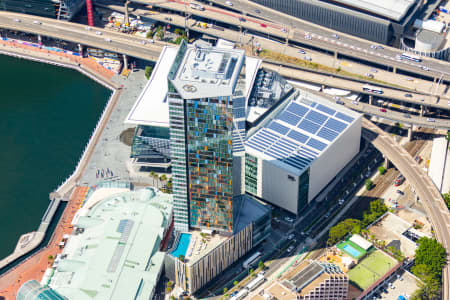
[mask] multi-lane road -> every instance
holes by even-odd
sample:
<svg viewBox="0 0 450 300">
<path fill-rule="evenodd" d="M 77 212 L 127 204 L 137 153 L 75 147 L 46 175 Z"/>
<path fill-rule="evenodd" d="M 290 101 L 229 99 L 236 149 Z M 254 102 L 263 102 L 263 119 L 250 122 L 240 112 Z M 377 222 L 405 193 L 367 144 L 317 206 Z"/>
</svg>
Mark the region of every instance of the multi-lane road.
<svg viewBox="0 0 450 300">
<path fill-rule="evenodd" d="M 378 44 L 369 41 L 332 30 L 291 16 L 252 2 L 247 0 L 232 0 L 233 6 L 226 5 L 226 0 L 207 0 L 210 2 L 220 5 L 224 7 L 228 7 L 243 13 L 259 17 L 275 23 L 278 28 L 281 23 L 288 30 L 292 30 L 293 39 L 299 42 L 330 51 L 336 52 L 370 62 L 375 62 L 381 65 L 390 66 L 407 71 L 421 74 L 426 76 L 439 78 L 442 74 L 446 80 L 450 80 L 450 63 L 443 61 L 430 58 L 424 58 L 422 62 L 418 63 L 404 60 L 398 61 L 395 57 L 403 52 L 399 49 L 383 46 L 385 48 L 374 50 L 369 46 Z M 339 34 L 339 39 L 333 38 L 333 34 Z M 287 37 L 280 31 L 280 38 Z M 306 35 L 312 36 L 310 40 L 305 38 Z M 422 66 L 426 66 L 428 70 L 421 69 Z M 141 3 L 146 1 L 139 0 Z"/>
<path fill-rule="evenodd" d="M 90 46 L 152 61 L 156 61 L 165 43 L 150 43 L 142 44 L 146 39 L 98 28 L 92 28 L 81 24 L 22 14 L 0 11 L 0 28 L 21 31 L 50 37 Z"/>
<path fill-rule="evenodd" d="M 437 240 L 443 245 L 446 250 L 447 254 L 450 254 L 450 213 L 440 193 L 427 174 L 417 163 L 405 149 L 393 140 L 394 139 L 375 125 L 366 119 L 363 119 L 363 137 L 370 141 L 383 155 L 392 162 L 408 181 L 424 206 L 428 217 L 433 227 Z M 450 288 L 450 263 L 443 268 L 443 299 L 448 300 Z"/>
</svg>

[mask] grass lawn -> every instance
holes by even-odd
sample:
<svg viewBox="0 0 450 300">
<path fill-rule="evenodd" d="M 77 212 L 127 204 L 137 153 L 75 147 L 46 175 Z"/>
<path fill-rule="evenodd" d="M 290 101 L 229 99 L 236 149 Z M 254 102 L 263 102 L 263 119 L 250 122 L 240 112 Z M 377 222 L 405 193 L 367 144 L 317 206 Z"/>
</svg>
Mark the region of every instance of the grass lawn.
<svg viewBox="0 0 450 300">
<path fill-rule="evenodd" d="M 389 269 L 394 267 L 398 263 L 394 259 L 386 255 L 379 250 L 376 250 L 360 261 L 360 263 L 350 270 L 348 272 L 349 279 L 364 291 L 367 288 L 373 283 L 384 275 Z"/>
</svg>

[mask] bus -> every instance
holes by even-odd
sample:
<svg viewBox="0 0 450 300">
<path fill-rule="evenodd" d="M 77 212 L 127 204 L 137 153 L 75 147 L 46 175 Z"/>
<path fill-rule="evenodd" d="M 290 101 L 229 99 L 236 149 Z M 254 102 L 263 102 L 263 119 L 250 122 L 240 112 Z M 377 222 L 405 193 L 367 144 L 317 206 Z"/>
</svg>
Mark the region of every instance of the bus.
<svg viewBox="0 0 450 300">
<path fill-rule="evenodd" d="M 367 85 L 363 85 L 362 90 L 363 88 L 363 91 L 371 92 L 372 93 L 383 94 L 383 90 L 381 88 L 369 85 L 365 84 Z"/>
<path fill-rule="evenodd" d="M 403 59 L 412 60 L 410 61 L 420 62 L 422 61 L 421 58 L 415 55 L 412 55 L 407 53 L 403 53 L 399 56 Z"/>
<path fill-rule="evenodd" d="M 258 275 L 254 280 L 249 283 L 246 287 L 249 291 L 252 291 L 262 284 L 265 280 L 265 277 L 262 275 Z"/>
<path fill-rule="evenodd" d="M 258 260 L 260 259 L 262 255 L 261 252 L 255 252 L 253 255 L 243 262 L 243 268 L 246 269 L 250 266 L 254 264 Z"/>
<path fill-rule="evenodd" d="M 248 290 L 247 288 L 243 288 L 239 293 L 229 299 L 232 300 L 239 300 L 245 298 L 248 294 Z"/>
</svg>

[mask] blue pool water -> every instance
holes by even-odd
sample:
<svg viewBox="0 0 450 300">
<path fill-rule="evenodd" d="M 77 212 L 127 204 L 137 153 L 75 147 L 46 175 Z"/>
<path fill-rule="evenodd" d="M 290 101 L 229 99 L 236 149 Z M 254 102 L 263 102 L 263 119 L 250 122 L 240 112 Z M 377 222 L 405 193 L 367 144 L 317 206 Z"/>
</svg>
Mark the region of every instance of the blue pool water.
<svg viewBox="0 0 450 300">
<path fill-rule="evenodd" d="M 172 252 L 171 251 L 171 255 L 177 258 L 181 255 L 185 256 L 190 242 L 191 236 L 191 234 L 182 233 L 180 236 L 180 238 L 176 249 Z"/>
<path fill-rule="evenodd" d="M 343 251 L 344 250 L 348 253 L 355 258 L 357 258 L 360 254 L 360 252 L 348 244 L 347 244 L 342 247 Z"/>
</svg>

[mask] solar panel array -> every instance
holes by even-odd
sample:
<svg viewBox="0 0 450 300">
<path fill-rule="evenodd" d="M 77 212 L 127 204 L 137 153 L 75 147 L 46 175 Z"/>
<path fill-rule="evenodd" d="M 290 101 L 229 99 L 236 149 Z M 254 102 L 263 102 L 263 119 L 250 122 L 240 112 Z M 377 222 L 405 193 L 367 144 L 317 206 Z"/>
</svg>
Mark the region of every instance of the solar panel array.
<svg viewBox="0 0 450 300">
<path fill-rule="evenodd" d="M 320 103 L 303 100 L 299 103 L 292 101 L 267 125 L 259 130 L 248 139 L 245 144 L 249 147 L 259 151 L 277 160 L 282 161 L 298 169 L 303 169 L 309 165 L 313 160 L 347 128 L 354 118 Z"/>
</svg>

